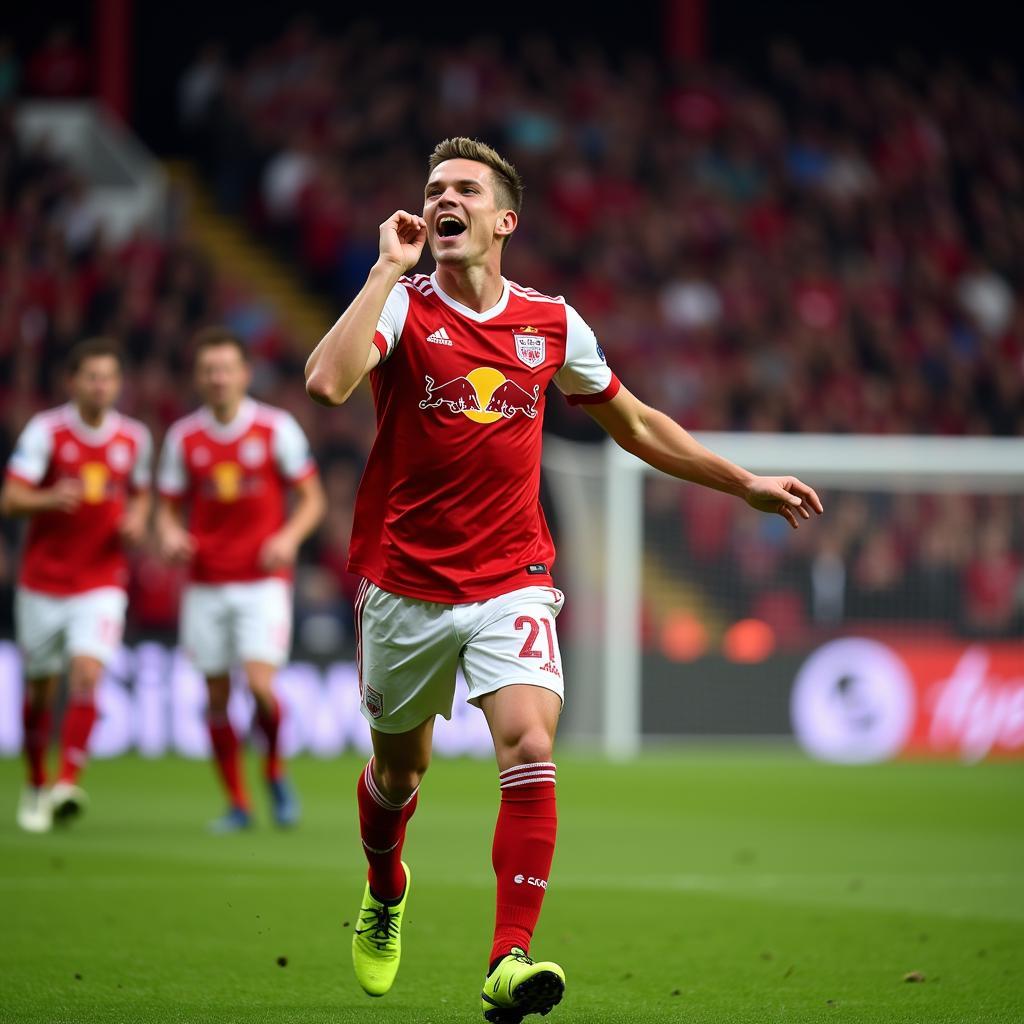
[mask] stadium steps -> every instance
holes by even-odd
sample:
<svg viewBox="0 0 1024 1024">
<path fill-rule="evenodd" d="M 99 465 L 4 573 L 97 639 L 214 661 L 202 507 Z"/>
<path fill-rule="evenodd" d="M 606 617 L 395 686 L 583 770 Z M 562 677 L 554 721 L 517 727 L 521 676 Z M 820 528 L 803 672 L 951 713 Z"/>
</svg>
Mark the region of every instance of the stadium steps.
<svg viewBox="0 0 1024 1024">
<path fill-rule="evenodd" d="M 226 276 L 244 283 L 245 288 L 274 308 L 285 330 L 301 354 L 307 354 L 337 318 L 337 312 L 324 300 L 312 294 L 299 275 L 284 261 L 237 220 L 221 213 L 195 167 L 185 160 L 164 161 L 164 166 L 171 182 L 183 197 L 186 205 L 190 232 Z"/>
</svg>

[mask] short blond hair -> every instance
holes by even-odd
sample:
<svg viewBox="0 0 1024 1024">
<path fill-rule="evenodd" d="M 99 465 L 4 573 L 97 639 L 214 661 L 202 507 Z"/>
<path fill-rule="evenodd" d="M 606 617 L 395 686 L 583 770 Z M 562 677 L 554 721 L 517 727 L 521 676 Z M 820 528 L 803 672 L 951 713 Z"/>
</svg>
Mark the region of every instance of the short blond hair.
<svg viewBox="0 0 1024 1024">
<path fill-rule="evenodd" d="M 465 137 L 452 137 L 439 142 L 430 157 L 428 164 L 428 174 L 433 172 L 441 162 L 451 159 L 466 159 L 484 164 L 491 170 L 495 195 L 499 208 L 512 210 L 518 215 L 521 209 L 524 187 L 522 179 L 515 167 L 490 146 L 478 140 Z"/>
</svg>

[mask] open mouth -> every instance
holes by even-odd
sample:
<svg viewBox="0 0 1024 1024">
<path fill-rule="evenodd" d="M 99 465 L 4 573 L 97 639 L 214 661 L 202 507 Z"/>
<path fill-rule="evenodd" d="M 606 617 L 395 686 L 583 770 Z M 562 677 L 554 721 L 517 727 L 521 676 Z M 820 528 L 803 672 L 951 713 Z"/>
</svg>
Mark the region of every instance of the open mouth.
<svg viewBox="0 0 1024 1024">
<path fill-rule="evenodd" d="M 450 215 L 444 215 L 437 221 L 437 232 L 439 236 L 445 238 L 454 237 L 463 233 L 466 229 L 466 225 L 455 217 Z"/>
</svg>

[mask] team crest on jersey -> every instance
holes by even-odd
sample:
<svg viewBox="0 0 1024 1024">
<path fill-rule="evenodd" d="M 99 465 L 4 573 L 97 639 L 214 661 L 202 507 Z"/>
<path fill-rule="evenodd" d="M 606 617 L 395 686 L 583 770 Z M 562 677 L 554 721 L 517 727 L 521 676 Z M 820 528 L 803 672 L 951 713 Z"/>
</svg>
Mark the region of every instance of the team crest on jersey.
<svg viewBox="0 0 1024 1024">
<path fill-rule="evenodd" d="M 130 467 L 131 461 L 131 450 L 128 444 L 124 442 L 119 441 L 110 445 L 107 452 L 107 459 L 112 469 L 119 473 L 126 473 Z"/>
<path fill-rule="evenodd" d="M 65 441 L 61 446 L 59 455 L 61 460 L 67 462 L 75 462 L 79 457 L 79 446 L 72 441 Z"/>
<path fill-rule="evenodd" d="M 202 467 L 208 465 L 211 460 L 211 455 L 208 449 L 203 446 L 197 446 L 192 453 L 192 463 L 197 467 Z"/>
<path fill-rule="evenodd" d="M 527 326 L 514 333 L 514 337 L 517 355 L 520 361 L 532 369 L 544 363 L 546 351 L 545 337 L 537 332 L 536 327 Z"/>
<path fill-rule="evenodd" d="M 375 719 L 381 718 L 383 711 L 383 695 L 368 685 L 364 685 L 364 705 L 371 716 Z"/>
<path fill-rule="evenodd" d="M 239 459 L 242 464 L 250 468 L 256 468 L 264 463 L 266 456 L 266 449 L 263 440 L 258 437 L 248 437 L 241 444 L 239 450 Z"/>
</svg>

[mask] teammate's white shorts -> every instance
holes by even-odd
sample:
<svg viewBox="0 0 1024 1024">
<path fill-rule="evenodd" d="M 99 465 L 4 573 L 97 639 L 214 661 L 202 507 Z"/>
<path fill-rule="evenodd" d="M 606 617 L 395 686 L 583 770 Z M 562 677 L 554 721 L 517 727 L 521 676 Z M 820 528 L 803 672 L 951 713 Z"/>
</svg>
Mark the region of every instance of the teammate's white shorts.
<svg viewBox="0 0 1024 1024">
<path fill-rule="evenodd" d="M 393 594 L 365 580 L 358 590 L 355 611 L 358 667 L 362 712 L 374 729 L 388 733 L 406 732 L 436 714 L 451 718 L 457 668 L 461 664 L 469 691 L 469 702 L 479 705 L 479 697 L 511 684 L 529 684 L 543 687 L 564 698 L 562 667 L 554 621 L 563 606 L 564 594 L 553 588 L 536 586 L 523 588 L 489 600 L 455 605 L 428 602 Z"/>
<path fill-rule="evenodd" d="M 24 660 L 24 671 L 27 679 L 38 679 L 58 675 L 64 670 L 69 659 L 78 656 L 92 657 L 105 665 L 112 659 L 122 641 L 127 603 L 127 592 L 117 587 L 103 587 L 68 596 L 56 596 L 20 587 L 16 589 L 14 612 L 16 639 Z"/>
<path fill-rule="evenodd" d="M 233 664 L 251 661 L 280 666 L 286 662 L 290 650 L 292 623 L 292 589 L 288 582 L 277 577 L 254 581 L 223 584 L 190 584 L 184 590 L 181 609 L 181 644 L 197 669 L 205 676 L 219 676 L 227 673 Z"/>
</svg>

